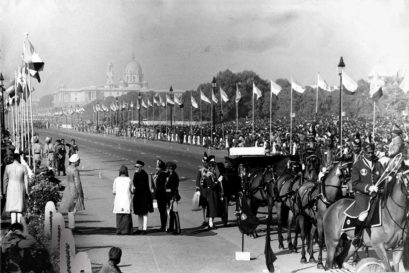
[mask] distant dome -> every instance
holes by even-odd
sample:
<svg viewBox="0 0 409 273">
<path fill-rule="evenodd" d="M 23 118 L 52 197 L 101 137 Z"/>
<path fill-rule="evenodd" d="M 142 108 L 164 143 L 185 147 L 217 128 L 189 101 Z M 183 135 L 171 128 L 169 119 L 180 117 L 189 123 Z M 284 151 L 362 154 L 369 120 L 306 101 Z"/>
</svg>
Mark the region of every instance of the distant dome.
<svg viewBox="0 0 409 273">
<path fill-rule="evenodd" d="M 133 75 L 137 75 L 142 74 L 142 68 L 140 64 L 136 61 L 135 62 L 135 58 L 133 58 L 133 60 L 127 64 L 125 70 L 125 74 Z"/>
</svg>

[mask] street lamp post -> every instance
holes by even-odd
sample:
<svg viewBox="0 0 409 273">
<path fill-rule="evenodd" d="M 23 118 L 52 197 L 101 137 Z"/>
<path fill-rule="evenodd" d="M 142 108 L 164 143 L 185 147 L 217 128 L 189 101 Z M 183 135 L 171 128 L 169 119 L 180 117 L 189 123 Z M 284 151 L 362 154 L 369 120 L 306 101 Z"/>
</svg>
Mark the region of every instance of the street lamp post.
<svg viewBox="0 0 409 273">
<path fill-rule="evenodd" d="M 216 81 L 215 77 L 213 77 L 212 84 L 212 97 L 211 102 L 212 102 L 211 106 L 212 116 L 212 131 L 215 132 L 215 124 L 216 120 L 215 113 L 215 106 L 213 100 L 213 96 L 216 96 Z M 213 136 L 210 137 L 213 139 Z"/>
<path fill-rule="evenodd" d="M 338 66 L 338 71 L 340 79 L 340 83 L 339 102 L 339 136 L 340 146 L 341 156 L 342 154 L 342 74 L 344 67 L 345 69 L 345 64 L 343 60 L 343 57 L 341 56 Z"/>
<path fill-rule="evenodd" d="M 172 131 L 173 121 L 173 106 L 172 104 L 168 105 L 170 106 L 170 131 Z M 169 90 L 170 94 L 170 96 L 169 94 L 171 100 L 173 100 L 173 89 L 171 85 Z"/>
<path fill-rule="evenodd" d="M 138 106 L 139 104 L 138 113 L 138 126 L 140 129 L 141 125 L 141 101 L 142 97 L 140 93 L 138 95 Z"/>
<path fill-rule="evenodd" d="M 117 114 L 116 121 L 116 125 L 119 126 L 119 104 L 118 97 L 116 97 L 116 110 Z"/>
<path fill-rule="evenodd" d="M 0 83 L 1 101 L 2 112 L 1 115 L 1 119 L 0 138 L 5 130 L 5 119 L 4 102 L 4 93 L 3 95 L 4 90 L 4 86 L 3 84 L 4 78 L 2 73 L 0 73 Z"/>
</svg>

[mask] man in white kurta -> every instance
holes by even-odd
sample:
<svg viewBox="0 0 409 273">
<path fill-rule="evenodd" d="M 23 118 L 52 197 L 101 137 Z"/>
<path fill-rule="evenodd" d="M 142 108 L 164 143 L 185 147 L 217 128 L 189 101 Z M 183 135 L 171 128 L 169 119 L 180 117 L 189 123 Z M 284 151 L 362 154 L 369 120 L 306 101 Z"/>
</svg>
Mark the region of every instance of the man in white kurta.
<svg viewBox="0 0 409 273">
<path fill-rule="evenodd" d="M 25 194 L 28 194 L 28 175 L 27 168 L 18 162 L 19 154 L 14 154 L 14 158 L 13 163 L 6 166 L 5 171 L 3 178 L 4 186 L 3 191 L 6 195 L 6 200 L 5 211 L 10 212 L 11 216 L 11 223 L 20 222 L 25 203 Z"/>
</svg>

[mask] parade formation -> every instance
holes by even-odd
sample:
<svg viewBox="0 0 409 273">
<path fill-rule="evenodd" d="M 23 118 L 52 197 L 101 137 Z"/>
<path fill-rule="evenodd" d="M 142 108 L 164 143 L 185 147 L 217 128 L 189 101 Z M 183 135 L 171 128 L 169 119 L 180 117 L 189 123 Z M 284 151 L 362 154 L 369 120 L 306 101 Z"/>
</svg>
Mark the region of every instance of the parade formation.
<svg viewBox="0 0 409 273">
<path fill-rule="evenodd" d="M 43 85 L 40 75 L 46 66 L 36 49 L 48 51 L 40 37 L 25 33 L 22 37 L 23 52 L 12 73 L 5 68 L 0 75 L 1 107 L 0 115 L 1 203 L 1 272 L 62 272 L 66 273 L 175 272 L 374 272 L 409 271 L 409 110 L 407 95 L 409 88 L 409 70 L 388 74 L 377 66 L 366 79 L 355 81 L 353 75 L 359 68 L 347 70 L 343 56 L 325 63 L 336 63 L 337 73 L 332 73 L 340 85 L 330 86 L 318 72 L 312 84 L 302 85 L 292 77 L 267 80 L 241 66 L 243 72 L 219 71 L 211 80 L 186 89 L 164 89 L 149 87 L 141 67 L 133 56 L 122 77 L 115 83 L 112 62 L 108 66 L 106 85 L 69 89 L 62 83 L 58 92 L 33 100 Z M 209 45 L 200 50 L 207 58 L 215 59 L 232 54 L 234 61 L 225 63 L 243 62 L 236 53 L 247 50 L 257 56 L 266 52 L 253 36 L 251 43 L 226 36 L 223 55 L 211 55 L 219 46 Z M 190 55 L 179 55 L 185 46 L 171 53 L 161 50 L 175 46 L 161 37 L 162 46 L 155 54 L 177 55 L 183 65 Z M 282 18 L 275 18 L 269 24 L 289 23 L 298 16 L 285 13 Z M 362 62 L 358 54 L 346 54 L 341 50 L 338 55 L 348 56 L 352 63 Z M 136 13 L 123 19 L 118 31 L 136 17 Z M 0 42 L 0 68 L 6 67 Z M 138 33 L 148 43 L 152 34 Z M 53 66 L 53 59 L 44 54 L 44 58 Z M 165 27 L 155 23 L 154 32 Z M 166 63 L 159 68 L 175 69 Z M 42 46 L 35 49 L 31 39 Z M 199 75 L 205 79 L 209 72 Z"/>
</svg>

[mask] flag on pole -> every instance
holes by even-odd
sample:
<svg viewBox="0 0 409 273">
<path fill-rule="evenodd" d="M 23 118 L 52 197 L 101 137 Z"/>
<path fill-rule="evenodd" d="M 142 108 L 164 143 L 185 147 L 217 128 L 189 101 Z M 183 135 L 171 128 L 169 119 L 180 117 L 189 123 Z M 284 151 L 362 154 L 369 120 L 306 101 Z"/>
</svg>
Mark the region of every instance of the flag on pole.
<svg viewBox="0 0 409 273">
<path fill-rule="evenodd" d="M 130 107 L 130 108 L 134 108 L 133 100 L 132 102 L 131 100 Z"/>
<path fill-rule="evenodd" d="M 200 92 L 200 98 L 201 100 L 210 104 L 211 104 L 211 100 L 210 102 L 209 98 L 206 97 L 202 90 Z"/>
<path fill-rule="evenodd" d="M 141 99 L 142 102 L 141 103 L 142 107 L 146 109 L 148 108 L 145 102 L 145 100 Z"/>
<path fill-rule="evenodd" d="M 162 98 L 162 96 L 158 95 L 159 96 L 159 100 L 160 106 L 161 106 L 165 107 L 166 105 Z"/>
<path fill-rule="evenodd" d="M 148 106 L 151 107 L 153 106 L 150 99 L 148 97 L 147 102 Z"/>
<path fill-rule="evenodd" d="M 317 81 L 317 87 L 325 91 L 331 92 L 331 88 L 329 86 L 326 82 L 326 81 L 322 79 L 319 73 L 318 72 Z"/>
<path fill-rule="evenodd" d="M 357 90 L 358 86 L 357 82 L 356 82 L 348 75 L 343 71 L 342 74 L 342 81 L 343 85 L 347 91 L 353 93 Z"/>
<path fill-rule="evenodd" d="M 277 96 L 278 96 L 278 95 L 281 90 L 281 86 L 280 86 L 273 81 L 271 81 L 271 95 L 273 94 Z"/>
<path fill-rule="evenodd" d="M 239 90 L 238 85 L 236 85 L 236 95 L 235 102 L 238 103 L 240 101 L 241 97 L 241 92 Z"/>
<path fill-rule="evenodd" d="M 15 93 L 15 80 L 12 80 L 10 83 L 9 87 L 7 87 L 7 89 L 5 91 L 9 97 L 14 97 Z"/>
<path fill-rule="evenodd" d="M 213 89 L 212 88 L 211 95 L 212 100 L 214 103 L 218 103 L 218 100 L 214 93 Z"/>
<path fill-rule="evenodd" d="M 255 95 L 258 97 L 256 98 L 257 100 L 262 97 L 262 93 L 261 90 L 258 89 L 254 83 L 253 81 L 253 95 Z"/>
<path fill-rule="evenodd" d="M 409 71 L 407 71 L 404 77 L 404 78 L 400 84 L 399 87 L 405 94 L 409 91 Z"/>
<path fill-rule="evenodd" d="M 154 98 L 153 96 L 153 103 L 157 105 L 158 106 L 160 106 L 160 103 L 158 99 L 159 95 L 158 94 L 155 94 Z"/>
<path fill-rule="evenodd" d="M 173 99 L 171 98 L 169 94 L 166 94 L 166 101 L 169 105 L 170 104 L 174 105 L 175 103 Z"/>
<path fill-rule="evenodd" d="M 182 101 L 181 94 L 174 94 L 174 103 L 180 105 L 178 106 L 182 105 Z"/>
<path fill-rule="evenodd" d="M 192 95 L 191 98 L 191 103 L 192 107 L 197 108 L 195 109 L 199 108 L 198 104 L 194 97 Z"/>
<path fill-rule="evenodd" d="M 220 92 L 221 98 L 223 102 L 228 102 L 229 99 L 225 91 L 220 87 Z"/>
<path fill-rule="evenodd" d="M 140 105 L 139 99 L 138 98 L 136 105 L 136 109 L 139 110 L 141 106 Z"/>
<path fill-rule="evenodd" d="M 382 98 L 383 93 L 382 89 L 385 84 L 384 80 L 378 75 L 375 75 L 372 79 L 370 83 L 370 89 L 369 94 L 371 99 L 372 98 L 374 100 L 378 100 L 381 96 Z"/>
<path fill-rule="evenodd" d="M 36 78 L 38 82 L 41 82 L 39 71 L 42 71 L 44 67 L 44 63 L 35 50 L 29 39 L 28 40 L 28 36 L 24 42 L 23 50 L 24 54 L 24 61 L 28 66 L 29 72 L 32 77 Z"/>
<path fill-rule="evenodd" d="M 291 80 L 291 88 L 295 91 L 302 94 L 305 92 L 305 88 L 303 88 L 300 84 L 293 80 Z"/>
</svg>

